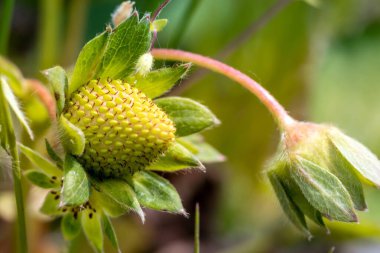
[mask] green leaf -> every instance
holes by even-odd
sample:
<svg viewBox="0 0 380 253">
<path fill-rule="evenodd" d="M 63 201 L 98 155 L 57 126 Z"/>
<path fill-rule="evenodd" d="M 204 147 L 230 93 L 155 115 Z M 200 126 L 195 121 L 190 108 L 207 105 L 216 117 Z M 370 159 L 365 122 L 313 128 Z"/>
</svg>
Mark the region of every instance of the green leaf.
<svg viewBox="0 0 380 253">
<path fill-rule="evenodd" d="M 42 188 L 48 189 L 53 188 L 59 188 L 60 186 L 60 178 L 55 177 L 57 176 L 50 177 L 44 173 L 41 172 L 36 170 L 29 170 L 25 172 L 25 176 L 34 184 Z"/>
<path fill-rule="evenodd" d="M 87 175 L 85 171 L 81 165 L 74 157 L 70 155 L 66 155 L 64 166 L 64 178 L 62 192 L 62 205 L 80 205 L 88 201 L 90 194 L 90 184 Z"/>
<path fill-rule="evenodd" d="M 81 223 L 84 233 L 86 236 L 88 240 L 94 248 L 96 252 L 103 252 L 103 233 L 102 229 L 100 213 L 99 212 L 95 213 L 92 210 L 86 209 L 81 212 L 80 218 L 81 216 Z"/>
<path fill-rule="evenodd" d="M 54 150 L 46 138 L 45 140 L 45 145 L 47 152 L 51 159 L 55 161 L 58 167 L 61 168 L 63 167 L 63 161 Z"/>
<path fill-rule="evenodd" d="M 299 208 L 292 200 L 291 198 L 286 191 L 280 179 L 276 174 L 274 170 L 272 170 L 268 172 L 268 176 L 270 180 L 272 186 L 281 205 L 283 210 L 292 223 L 299 229 L 309 238 L 311 237 L 311 234 L 307 226 L 306 221 L 304 215 Z"/>
<path fill-rule="evenodd" d="M 35 151 L 25 146 L 20 143 L 18 143 L 21 152 L 37 167 L 42 170 L 47 174 L 53 176 L 61 177 L 62 175 L 62 171 L 54 164 L 45 158 Z"/>
<path fill-rule="evenodd" d="M 167 151 L 156 161 L 147 168 L 149 170 L 161 171 L 172 172 L 188 168 L 198 168 L 202 170 L 205 169 L 203 165 L 197 158 L 197 157 L 179 143 L 175 142 L 175 143 L 171 145 Z"/>
<path fill-rule="evenodd" d="M 61 229 L 63 236 L 65 240 L 70 241 L 77 237 L 79 235 L 81 228 L 81 224 L 77 216 L 76 218 L 73 213 L 70 212 L 63 216 L 62 220 L 61 221 Z"/>
<path fill-rule="evenodd" d="M 102 78 L 112 77 L 114 79 L 124 79 L 132 73 L 135 67 L 135 65 L 140 56 L 147 52 L 149 50 L 151 42 L 151 34 L 149 30 L 149 21 L 145 16 L 140 22 L 137 15 L 133 15 L 124 21 L 111 32 L 103 57 L 100 64 L 100 68 L 97 72 L 97 75 Z"/>
<path fill-rule="evenodd" d="M 71 153 L 71 154 L 80 156 L 83 152 L 85 147 L 85 137 L 83 132 L 77 127 L 69 121 L 62 115 L 61 116 L 59 121 L 59 125 L 61 133 L 61 140 L 62 144 L 67 152 Z"/>
<path fill-rule="evenodd" d="M 300 188 L 303 194 L 313 207 L 322 213 L 326 217 L 340 221 L 349 222 L 356 222 L 357 220 L 352 201 L 348 192 L 340 181 L 334 175 L 315 164 L 307 160 L 297 156 L 297 164 L 292 171 L 291 176 Z"/>
<path fill-rule="evenodd" d="M 113 247 L 118 250 L 119 253 L 121 253 L 118 242 L 117 237 L 112 224 L 109 218 L 104 214 L 102 214 L 102 223 L 104 231 L 106 235 L 110 241 Z"/>
<path fill-rule="evenodd" d="M 21 124 L 25 129 L 31 139 L 33 139 L 34 138 L 33 133 L 28 123 L 26 118 L 20 108 L 17 100 L 8 84 L 5 77 L 4 76 L 0 76 L 0 87 L 2 90 L 3 95 L 8 103 L 9 107 L 10 107 Z"/>
<path fill-rule="evenodd" d="M 135 193 L 131 187 L 128 183 L 120 179 L 108 179 L 103 181 L 98 181 L 94 180 L 93 183 L 97 190 L 101 192 L 104 197 L 100 200 L 107 212 L 112 216 L 117 216 L 126 212 L 130 210 L 135 211 L 140 217 L 143 222 L 145 221 L 145 214 L 141 208 Z"/>
<path fill-rule="evenodd" d="M 204 106 L 199 103 L 187 98 L 175 97 L 168 97 L 155 100 L 155 103 L 168 114 L 169 117 L 174 121 L 176 128 L 176 134 L 178 137 L 190 135 L 201 131 L 211 127 L 219 124 L 220 122 L 208 108 Z"/>
<path fill-rule="evenodd" d="M 42 72 L 47 79 L 54 94 L 55 100 L 56 100 L 57 110 L 57 115 L 60 115 L 65 105 L 65 102 L 67 94 L 68 86 L 68 82 L 65 70 L 61 67 L 57 66 L 43 71 Z"/>
<path fill-rule="evenodd" d="M 344 158 L 353 166 L 363 180 L 367 183 L 374 186 L 380 188 L 380 162 L 376 156 L 367 148 L 364 145 L 340 132 L 340 131 L 336 129 L 329 132 L 329 136 L 331 140 L 335 146 L 339 151 Z"/>
<path fill-rule="evenodd" d="M 166 26 L 168 22 L 168 20 L 166 19 L 157 19 L 153 21 L 150 25 L 150 30 L 153 31 L 159 32 L 163 30 Z"/>
<path fill-rule="evenodd" d="M 74 68 L 70 81 L 68 92 L 69 96 L 81 86 L 85 84 L 90 80 L 98 78 L 97 71 L 106 47 L 108 41 L 109 31 L 105 31 L 94 38 L 87 43 L 82 49 L 79 55 Z"/>
<path fill-rule="evenodd" d="M 10 147 L 15 145 L 16 141 L 16 139 L 14 131 L 13 123 L 9 107 L 3 91 L 3 84 L 1 76 L 0 77 L 0 142 L 1 148 L 2 146 L 5 151 L 9 151 Z"/>
<path fill-rule="evenodd" d="M 60 204 L 60 196 L 58 192 L 54 191 L 50 191 L 46 196 L 44 201 L 40 209 L 40 212 L 46 215 L 53 216 L 58 216 L 62 214 L 64 212 L 59 208 Z"/>
<path fill-rule="evenodd" d="M 152 172 L 144 171 L 135 172 L 132 178 L 133 186 L 136 193 L 139 201 L 143 206 L 154 210 L 165 211 L 187 215 L 184 209 L 180 198 L 176 190 L 172 184 L 167 180 L 163 178 Z"/>
<path fill-rule="evenodd" d="M 226 159 L 226 157 L 213 147 L 210 144 L 206 143 L 202 135 L 198 134 L 193 134 L 195 135 L 192 135 L 180 138 L 177 138 L 177 142 L 179 143 L 194 154 L 201 162 L 208 163 L 224 162 Z"/>
<path fill-rule="evenodd" d="M 366 210 L 367 206 L 365 200 L 362 184 L 356 172 L 354 167 L 344 158 L 334 145 L 330 145 L 329 155 L 330 157 L 331 166 L 329 166 L 329 171 L 333 173 L 337 177 L 338 177 L 349 193 L 356 209 L 359 210 Z"/>
<path fill-rule="evenodd" d="M 18 67 L 11 62 L 9 61 L 5 58 L 1 56 L 0 57 L 0 74 L 2 74 L 8 78 L 9 84 L 9 85 L 17 97 L 21 96 L 25 94 L 25 90 L 24 79 L 22 74 Z"/>
<path fill-rule="evenodd" d="M 160 96 L 168 91 L 175 85 L 177 81 L 181 79 L 185 76 L 191 65 L 192 64 L 184 64 L 176 67 L 168 68 L 163 68 L 152 71 L 145 75 L 144 76 L 140 75 L 134 75 L 127 78 L 127 82 L 132 84 L 138 89 L 145 93 L 144 94 L 150 98 L 154 98 Z"/>
</svg>

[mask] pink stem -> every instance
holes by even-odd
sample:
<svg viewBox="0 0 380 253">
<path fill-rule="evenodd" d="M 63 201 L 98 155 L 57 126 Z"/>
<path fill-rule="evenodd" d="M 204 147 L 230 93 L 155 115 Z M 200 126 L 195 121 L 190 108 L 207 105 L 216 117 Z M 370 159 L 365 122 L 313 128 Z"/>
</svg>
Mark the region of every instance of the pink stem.
<svg viewBox="0 0 380 253">
<path fill-rule="evenodd" d="M 286 112 L 286 111 L 280 103 L 265 89 L 258 83 L 245 74 L 223 63 L 205 56 L 179 50 L 169 49 L 153 49 L 151 52 L 153 56 L 157 59 L 166 60 L 174 60 L 178 61 L 191 62 L 195 64 L 223 75 L 235 81 L 254 94 L 267 108 L 269 110 L 281 129 L 285 130 L 289 126 L 296 121 Z"/>
</svg>

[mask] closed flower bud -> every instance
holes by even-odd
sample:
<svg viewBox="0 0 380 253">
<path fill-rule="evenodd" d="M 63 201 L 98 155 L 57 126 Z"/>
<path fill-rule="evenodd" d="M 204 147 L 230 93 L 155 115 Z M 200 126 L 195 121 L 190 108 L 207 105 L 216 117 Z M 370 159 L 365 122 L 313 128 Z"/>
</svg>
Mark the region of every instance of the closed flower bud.
<svg viewBox="0 0 380 253">
<path fill-rule="evenodd" d="M 268 171 L 268 176 L 286 214 L 295 225 L 309 234 L 305 220 L 305 215 L 319 225 L 324 226 L 322 216 L 329 219 L 347 222 L 357 222 L 357 217 L 354 210 L 366 210 L 367 206 L 364 198 L 362 182 L 379 188 L 380 182 L 380 163 L 376 156 L 360 143 L 344 134 L 336 127 L 303 122 L 296 122 L 283 134 L 279 150 Z"/>
</svg>

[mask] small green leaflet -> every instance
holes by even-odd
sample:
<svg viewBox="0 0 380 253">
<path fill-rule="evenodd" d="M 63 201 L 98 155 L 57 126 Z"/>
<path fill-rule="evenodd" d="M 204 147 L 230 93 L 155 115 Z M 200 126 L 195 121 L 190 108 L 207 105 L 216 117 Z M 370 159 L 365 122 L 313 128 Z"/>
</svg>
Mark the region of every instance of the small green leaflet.
<svg viewBox="0 0 380 253">
<path fill-rule="evenodd" d="M 168 114 L 169 118 L 175 123 L 176 129 L 176 136 L 180 137 L 190 135 L 220 124 L 220 122 L 215 116 L 208 108 L 201 104 L 192 100 L 187 98 L 175 97 L 170 97 L 166 98 L 155 99 L 155 103 Z"/>
<path fill-rule="evenodd" d="M 176 190 L 172 184 L 167 180 L 163 178 L 152 172 L 144 171 L 139 171 L 134 174 L 132 180 L 134 189 L 136 193 L 140 203 L 145 207 L 155 210 L 161 211 L 165 211 L 187 215 L 184 209 L 180 198 Z"/>
<path fill-rule="evenodd" d="M 87 238 L 90 242 L 93 247 L 94 247 L 95 251 L 100 253 L 103 252 L 103 234 L 101 220 L 101 214 L 98 212 L 94 213 L 92 210 L 86 209 L 80 213 L 80 214 L 83 231 Z"/>
<path fill-rule="evenodd" d="M 46 196 L 44 201 L 40 209 L 40 212 L 46 215 L 53 216 L 58 216 L 64 213 L 59 208 L 60 200 L 60 196 L 58 192 L 54 191 L 50 191 Z"/>
<path fill-rule="evenodd" d="M 53 91 L 56 102 L 57 108 L 57 115 L 60 115 L 65 105 L 65 100 L 67 96 L 68 84 L 68 82 L 65 70 L 61 67 L 57 66 L 52 68 L 45 70 L 42 72 L 45 76 L 49 83 L 52 90 Z"/>
<path fill-rule="evenodd" d="M 65 240 L 69 241 L 72 240 L 79 235 L 81 228 L 81 224 L 79 219 L 77 218 L 79 217 L 74 217 L 74 214 L 70 212 L 64 215 L 61 221 L 61 230 Z"/>
<path fill-rule="evenodd" d="M 66 155 L 64 163 L 64 179 L 63 183 L 62 194 L 61 205 L 65 205 L 74 206 L 83 204 L 88 201 L 90 194 L 90 184 L 86 173 L 80 163 L 76 161 L 74 157 L 70 155 Z"/>
<path fill-rule="evenodd" d="M 162 95 L 170 90 L 176 83 L 176 82 L 184 77 L 191 66 L 191 64 L 183 64 L 178 66 L 170 68 L 163 68 L 154 70 L 143 76 L 139 75 L 133 75 L 127 78 L 127 82 L 131 83 L 138 89 L 145 93 L 149 98 L 155 98 Z"/>
<path fill-rule="evenodd" d="M 52 179 L 52 178 L 41 172 L 36 170 L 29 170 L 25 172 L 25 176 L 34 184 L 42 188 L 48 189 L 53 188 L 59 188 L 60 186 L 60 178 L 55 177 L 55 180 Z"/>
<path fill-rule="evenodd" d="M 119 253 L 121 253 L 115 231 L 114 230 L 113 226 L 109 218 L 104 214 L 102 214 L 102 223 L 104 231 L 105 234 L 110 241 L 113 247 L 118 250 Z"/>
<path fill-rule="evenodd" d="M 83 153 L 85 146 L 85 137 L 83 132 L 77 127 L 68 120 L 62 115 L 61 116 L 59 120 L 59 128 L 61 132 L 61 141 L 66 151 L 74 155 L 79 155 L 79 156 Z"/>
</svg>

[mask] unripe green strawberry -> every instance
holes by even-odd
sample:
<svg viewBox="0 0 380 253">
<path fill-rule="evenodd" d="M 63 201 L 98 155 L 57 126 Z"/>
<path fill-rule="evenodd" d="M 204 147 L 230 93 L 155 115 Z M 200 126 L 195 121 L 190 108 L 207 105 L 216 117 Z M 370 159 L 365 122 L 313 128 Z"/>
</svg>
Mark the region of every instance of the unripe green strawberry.
<svg viewBox="0 0 380 253">
<path fill-rule="evenodd" d="M 143 169 L 158 158 L 160 154 L 164 153 L 175 139 L 175 127 L 164 111 L 155 105 L 153 101 L 136 88 L 120 80 L 100 79 L 102 80 L 92 80 L 75 92 L 71 97 L 64 111 L 64 116 L 72 123 L 83 131 L 86 139 L 86 146 L 83 154 L 78 159 L 88 172 L 104 177 L 115 177 Z"/>
</svg>

